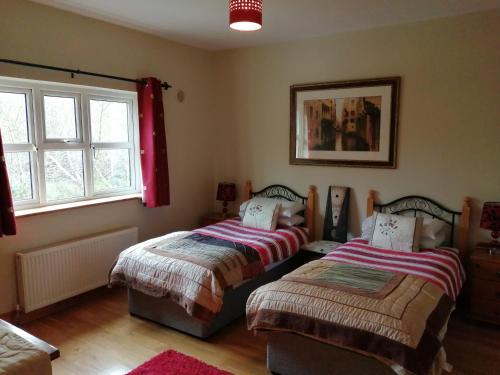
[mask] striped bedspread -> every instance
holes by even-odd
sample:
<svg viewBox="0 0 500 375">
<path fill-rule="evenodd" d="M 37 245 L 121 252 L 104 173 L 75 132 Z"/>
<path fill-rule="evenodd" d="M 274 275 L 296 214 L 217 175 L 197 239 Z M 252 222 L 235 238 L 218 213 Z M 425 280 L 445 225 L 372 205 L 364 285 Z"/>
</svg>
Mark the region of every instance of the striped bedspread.
<svg viewBox="0 0 500 375">
<path fill-rule="evenodd" d="M 446 366 L 444 351 L 442 344 L 449 317 L 454 308 L 454 302 L 464 282 L 464 271 L 456 253 L 450 249 L 425 250 L 419 253 L 396 252 L 369 246 L 366 240 L 356 239 L 345 244 L 321 259 L 308 263 L 276 281 L 260 287 L 251 294 L 247 302 L 247 316 L 248 328 L 256 332 L 277 331 L 294 332 L 320 341 L 374 357 L 390 366 L 400 374 L 413 374 L 424 375 L 440 373 Z"/>
<path fill-rule="evenodd" d="M 212 237 L 235 242 L 251 247 L 258 252 L 264 266 L 283 260 L 295 254 L 303 244 L 307 243 L 307 235 L 303 227 L 295 227 L 279 228 L 275 231 L 270 231 L 246 227 L 242 226 L 240 218 L 235 218 L 226 220 L 222 222 L 195 230 L 192 232 L 203 234 Z"/>
<path fill-rule="evenodd" d="M 128 248 L 120 254 L 110 274 L 110 284 L 123 285 L 154 297 L 165 297 L 183 307 L 189 315 L 208 322 L 220 311 L 225 290 L 232 288 L 265 272 L 265 266 L 284 260 L 295 254 L 307 239 L 304 228 L 290 228 L 274 231 L 256 230 L 241 226 L 239 220 L 232 219 L 192 231 L 173 233 L 146 241 Z"/>
<path fill-rule="evenodd" d="M 423 278 L 432 283 L 438 286 L 453 300 L 455 300 L 464 283 L 465 277 L 465 272 L 457 254 L 453 249 L 442 248 L 434 249 L 425 249 L 418 252 L 399 252 L 391 250 L 386 250 L 368 245 L 368 241 L 358 238 L 350 241 L 324 257 L 325 260 L 332 260 L 337 262 L 354 264 L 377 269 L 392 271 L 398 273 L 408 274 Z"/>
</svg>

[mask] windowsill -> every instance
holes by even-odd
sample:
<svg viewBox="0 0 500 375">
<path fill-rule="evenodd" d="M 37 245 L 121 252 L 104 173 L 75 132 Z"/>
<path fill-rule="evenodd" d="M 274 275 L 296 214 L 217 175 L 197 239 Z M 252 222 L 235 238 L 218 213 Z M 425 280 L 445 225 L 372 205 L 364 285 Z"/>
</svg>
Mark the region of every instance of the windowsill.
<svg viewBox="0 0 500 375">
<path fill-rule="evenodd" d="M 66 210 L 82 207 L 86 207 L 117 202 L 137 199 L 141 199 L 143 195 L 136 193 L 133 194 L 102 198 L 81 201 L 55 205 L 35 208 L 31 209 L 26 209 L 15 211 L 15 217 L 24 217 Z"/>
</svg>

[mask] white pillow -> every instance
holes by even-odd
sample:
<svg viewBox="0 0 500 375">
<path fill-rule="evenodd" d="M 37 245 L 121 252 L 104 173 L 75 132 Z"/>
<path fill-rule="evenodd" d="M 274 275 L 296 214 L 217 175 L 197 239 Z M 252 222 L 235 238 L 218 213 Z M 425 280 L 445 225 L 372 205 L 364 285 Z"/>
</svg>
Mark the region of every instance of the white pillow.
<svg viewBox="0 0 500 375">
<path fill-rule="evenodd" d="M 419 246 L 420 232 L 422 219 L 413 217 L 404 216 L 379 213 L 374 213 L 374 227 L 372 236 L 370 240 L 370 245 L 377 247 L 399 251 L 410 252 L 417 251 Z"/>
<path fill-rule="evenodd" d="M 245 226 L 259 229 L 270 230 L 274 231 L 276 228 L 279 215 L 281 207 L 279 203 L 254 199 L 247 205 L 244 216 L 242 221 L 242 225 Z"/>
<path fill-rule="evenodd" d="M 420 247 L 423 249 L 434 249 L 440 247 L 446 240 L 446 232 L 443 230 L 436 234 L 435 238 L 433 239 L 429 239 L 431 238 L 421 236 L 420 241 Z"/>
<path fill-rule="evenodd" d="M 369 241 L 371 238 L 373 233 L 374 225 L 374 214 L 372 214 L 372 215 L 366 218 L 362 221 L 361 230 L 362 228 L 361 238 Z"/>
<path fill-rule="evenodd" d="M 290 218 L 294 215 L 301 211 L 302 211 L 306 208 L 303 204 L 296 202 L 285 200 L 278 199 L 274 198 L 257 197 L 244 202 L 240 206 L 240 217 L 244 218 L 245 211 L 249 203 L 250 202 L 257 199 L 261 201 L 265 201 L 274 202 L 281 205 L 281 209 L 279 215 L 281 217 L 286 217 Z"/>
<path fill-rule="evenodd" d="M 420 248 L 436 248 L 443 244 L 446 240 L 446 223 L 441 220 L 427 217 L 423 219 L 423 222 L 420 240 Z"/>
<path fill-rule="evenodd" d="M 299 215 L 294 215 L 290 218 L 284 217 L 279 217 L 278 220 L 278 224 L 284 226 L 290 227 L 292 226 L 296 226 L 301 224 L 304 223 L 305 220 L 303 216 Z"/>
</svg>

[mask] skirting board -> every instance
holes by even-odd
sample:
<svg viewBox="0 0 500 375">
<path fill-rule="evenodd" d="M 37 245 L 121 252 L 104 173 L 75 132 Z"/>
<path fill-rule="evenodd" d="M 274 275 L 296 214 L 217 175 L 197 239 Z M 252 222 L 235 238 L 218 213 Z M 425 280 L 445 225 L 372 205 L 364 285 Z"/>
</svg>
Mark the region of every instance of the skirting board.
<svg viewBox="0 0 500 375">
<path fill-rule="evenodd" d="M 101 295 L 106 294 L 115 293 L 123 288 L 116 288 L 110 289 L 105 286 L 98 288 L 56 303 L 27 313 L 15 311 L 8 312 L 0 315 L 0 319 L 2 319 L 16 325 L 21 325 L 47 316 L 63 310 L 80 304 Z"/>
</svg>

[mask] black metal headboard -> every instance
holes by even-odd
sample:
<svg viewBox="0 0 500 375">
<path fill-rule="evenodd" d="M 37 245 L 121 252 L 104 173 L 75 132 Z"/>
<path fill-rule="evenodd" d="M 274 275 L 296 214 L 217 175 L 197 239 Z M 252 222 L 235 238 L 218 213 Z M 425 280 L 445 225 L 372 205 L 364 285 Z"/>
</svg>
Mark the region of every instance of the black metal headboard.
<svg viewBox="0 0 500 375">
<path fill-rule="evenodd" d="M 422 213 L 429 216 L 443 221 L 450 225 L 450 236 L 448 246 L 453 247 L 454 242 L 455 226 L 459 222 L 458 218 L 463 212 L 451 210 L 431 199 L 426 197 L 415 195 L 398 198 L 388 203 L 382 204 L 374 203 L 373 205 L 375 210 L 382 213 L 398 214 L 413 213 L 414 217 L 421 216 L 417 213 Z"/>
<path fill-rule="evenodd" d="M 299 194 L 293 190 L 283 185 L 275 184 L 268 186 L 261 190 L 256 192 L 251 192 L 251 197 L 261 197 L 282 199 L 290 201 L 299 202 L 305 205 L 308 198 Z"/>
</svg>

